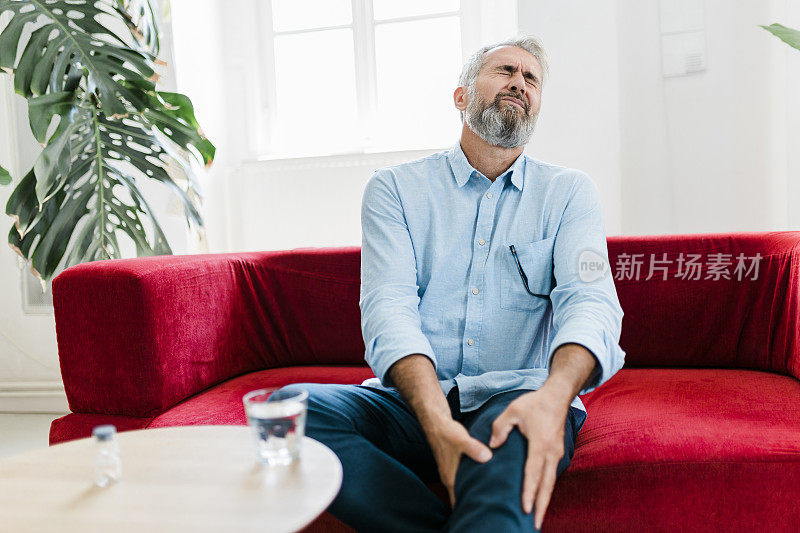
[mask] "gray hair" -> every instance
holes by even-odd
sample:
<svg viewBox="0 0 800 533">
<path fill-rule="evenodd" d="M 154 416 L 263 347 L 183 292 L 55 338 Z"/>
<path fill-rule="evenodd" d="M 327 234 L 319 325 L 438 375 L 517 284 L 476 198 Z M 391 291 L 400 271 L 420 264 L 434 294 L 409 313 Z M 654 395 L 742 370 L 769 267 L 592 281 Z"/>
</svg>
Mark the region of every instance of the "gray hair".
<svg viewBox="0 0 800 533">
<path fill-rule="evenodd" d="M 489 51 L 501 46 L 515 46 L 524 49 L 533 55 L 539 63 L 542 69 L 542 85 L 547 80 L 549 70 L 546 53 L 542 44 L 535 36 L 520 36 L 483 47 L 476 51 L 467 61 L 464 65 L 458 81 L 458 86 L 463 87 L 468 87 L 475 83 L 479 72 L 486 62 L 486 56 Z"/>
</svg>

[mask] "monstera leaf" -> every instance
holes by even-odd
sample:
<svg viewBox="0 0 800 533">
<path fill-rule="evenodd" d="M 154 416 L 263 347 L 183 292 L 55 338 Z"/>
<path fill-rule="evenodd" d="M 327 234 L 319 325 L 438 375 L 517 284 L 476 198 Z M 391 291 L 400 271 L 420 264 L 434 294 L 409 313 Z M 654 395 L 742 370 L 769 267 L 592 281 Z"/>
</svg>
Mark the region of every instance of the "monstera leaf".
<svg viewBox="0 0 800 533">
<path fill-rule="evenodd" d="M 147 0 L 117 0 L 114 6 L 115 10 L 125 21 L 135 38 L 137 47 L 142 47 L 146 50 L 155 55 L 159 54 L 159 41 L 156 17 L 151 5 Z"/>
<path fill-rule="evenodd" d="M 114 20 L 115 4 L 100 1 L 82 0 L 0 0 L 0 12 L 11 11 L 13 17 L 0 38 L 0 67 L 14 71 L 14 86 L 17 93 L 26 97 L 44 94 L 47 89 L 51 92 L 74 90 L 79 77 L 85 75 L 89 91 L 95 94 L 106 116 L 127 114 L 122 97 L 139 110 L 144 108 L 141 95 L 122 84 L 121 79 L 134 80 L 141 90 L 153 90 L 156 77 L 152 64 L 154 57 L 150 53 L 132 48 L 120 37 L 100 22 L 104 16 Z M 17 63 L 18 42 L 26 26 L 35 26 Z"/>
<path fill-rule="evenodd" d="M 137 185 L 137 180 L 154 179 L 171 188 L 182 200 L 187 221 L 196 228 L 202 225 L 196 184 L 180 169 L 189 163 L 179 151 L 179 146 L 141 115 L 131 113 L 125 118 L 107 118 L 98 108 L 78 102 L 69 102 L 65 93 L 55 93 L 33 99 L 30 106 L 32 130 L 40 133 L 42 124 L 49 122 L 47 115 L 55 110 L 61 117 L 60 122 L 34 166 L 9 199 L 6 211 L 16 219 L 9 235 L 9 243 L 25 257 L 30 258 L 34 272 L 46 279 L 52 276 L 65 254 L 67 241 L 73 238 L 73 246 L 66 259 L 68 264 L 121 257 L 117 234 L 120 230 L 133 241 L 138 255 L 168 254 L 172 251 L 151 208 Z M 199 134 L 184 125 L 172 116 L 178 110 L 153 107 L 146 112 L 167 117 L 166 123 L 175 128 L 172 136 L 187 143 L 200 140 Z M 189 181 L 188 190 L 181 187 L 179 181 Z M 39 104 L 38 99 L 48 99 L 49 105 Z M 154 93 L 153 104 L 162 100 Z"/>
<path fill-rule="evenodd" d="M 0 67 L 13 74 L 15 90 L 28 99 L 29 118 L 32 134 L 45 147 L 32 168 L 20 181 L 8 201 L 5 212 L 15 220 L 8 236 L 9 245 L 30 262 L 33 273 L 43 279 L 50 279 L 60 267 L 88 261 L 121 257 L 120 236 L 124 236 L 134 243 L 137 255 L 169 254 L 172 250 L 154 213 L 139 187 L 144 179 L 160 182 L 180 198 L 189 227 L 200 231 L 203 223 L 199 210 L 199 186 L 191 170 L 191 157 L 208 166 L 213 160 L 215 149 L 202 133 L 189 98 L 179 93 L 156 91 L 154 67 L 159 44 L 155 13 L 147 0 L 0 0 L 0 14 L 11 11 L 11 21 L 0 33 Z M 22 43 L 27 29 L 30 37 Z"/>
<path fill-rule="evenodd" d="M 1 166 L 0 167 L 0 186 L 5 185 L 7 185 L 11 183 L 12 179 L 8 171 Z"/>
<path fill-rule="evenodd" d="M 9 242 L 25 256 L 30 255 L 33 269 L 45 277 L 52 274 L 60 262 L 72 233 L 77 233 L 67 262 L 74 263 L 119 257 L 117 230 L 121 230 L 136 243 L 137 255 L 172 253 L 163 232 L 136 183 L 136 178 L 145 174 L 171 185 L 183 196 L 187 207 L 187 214 L 194 223 L 201 223 L 200 217 L 190 198 L 169 176 L 159 158 L 164 152 L 155 144 L 153 134 L 140 124 L 133 131 L 122 128 L 120 122 L 109 119 L 92 107 L 73 107 L 64 118 L 57 132 L 60 141 L 51 143 L 45 148 L 45 153 L 52 148 L 56 150 L 54 159 L 40 158 L 37 164 L 47 165 L 64 153 L 68 154 L 69 160 L 66 165 L 42 169 L 43 174 L 54 179 L 44 182 L 36 177 L 36 166 L 22 181 L 9 200 L 9 210 L 17 214 L 14 227 L 9 236 Z M 150 223 L 154 245 L 145 237 L 144 220 Z M 121 142 L 129 137 L 135 141 Z"/>
<path fill-rule="evenodd" d="M 793 48 L 800 50 L 800 31 L 782 25 L 778 23 L 774 23 L 768 26 L 761 25 L 759 26 L 771 33 Z"/>
</svg>

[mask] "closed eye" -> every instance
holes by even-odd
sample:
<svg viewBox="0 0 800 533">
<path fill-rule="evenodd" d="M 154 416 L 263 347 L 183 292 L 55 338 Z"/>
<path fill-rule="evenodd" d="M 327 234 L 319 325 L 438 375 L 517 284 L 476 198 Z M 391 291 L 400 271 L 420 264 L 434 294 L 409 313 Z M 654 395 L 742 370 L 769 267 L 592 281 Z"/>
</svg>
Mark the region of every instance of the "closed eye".
<svg viewBox="0 0 800 533">
<path fill-rule="evenodd" d="M 499 65 L 495 70 L 499 73 L 508 75 L 512 75 L 517 72 L 517 68 L 512 65 Z M 522 74 L 526 81 L 526 84 L 530 86 L 536 86 L 539 80 L 536 75 L 529 71 L 526 71 Z"/>
</svg>

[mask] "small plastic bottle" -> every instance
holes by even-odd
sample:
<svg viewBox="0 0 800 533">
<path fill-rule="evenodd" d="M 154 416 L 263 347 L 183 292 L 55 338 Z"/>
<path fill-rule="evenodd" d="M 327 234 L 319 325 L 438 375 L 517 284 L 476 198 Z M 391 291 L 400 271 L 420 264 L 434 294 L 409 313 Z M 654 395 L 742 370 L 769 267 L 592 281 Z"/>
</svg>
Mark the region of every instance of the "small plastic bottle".
<svg viewBox="0 0 800 533">
<path fill-rule="evenodd" d="M 95 484 L 100 487 L 105 487 L 111 482 L 119 479 L 122 467 L 118 443 L 116 436 L 116 428 L 112 425 L 102 425 L 94 428 L 93 433 L 96 443 L 95 470 Z"/>
</svg>

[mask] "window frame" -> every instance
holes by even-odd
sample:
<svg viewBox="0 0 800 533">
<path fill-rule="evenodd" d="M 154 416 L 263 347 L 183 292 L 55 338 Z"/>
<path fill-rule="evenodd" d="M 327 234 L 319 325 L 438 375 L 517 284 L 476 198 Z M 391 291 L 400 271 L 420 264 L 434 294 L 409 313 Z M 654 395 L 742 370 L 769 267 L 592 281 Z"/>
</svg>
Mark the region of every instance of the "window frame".
<svg viewBox="0 0 800 533">
<path fill-rule="evenodd" d="M 277 32 L 273 30 L 272 0 L 256 1 L 256 16 L 261 30 L 258 34 L 258 89 L 253 103 L 258 112 L 249 116 L 253 123 L 249 126 L 251 143 L 250 152 L 260 160 L 285 159 L 346 154 L 358 154 L 387 151 L 385 146 L 377 147 L 370 136 L 375 130 L 374 125 L 377 115 L 377 77 L 375 35 L 375 27 L 384 24 L 415 21 L 458 16 L 461 38 L 461 55 L 463 61 L 484 43 L 506 38 L 517 33 L 517 0 L 461 0 L 458 9 L 454 11 L 392 18 L 374 21 L 373 0 L 351 0 L 352 17 L 350 24 Z M 277 151 L 273 142 L 277 120 L 277 101 L 275 53 L 275 38 L 283 35 L 302 34 L 334 29 L 352 29 L 355 75 L 357 118 L 361 133 L 352 150 L 327 152 L 316 151 L 285 153 Z M 398 145 L 389 151 L 440 149 L 444 146 L 408 146 Z"/>
</svg>

